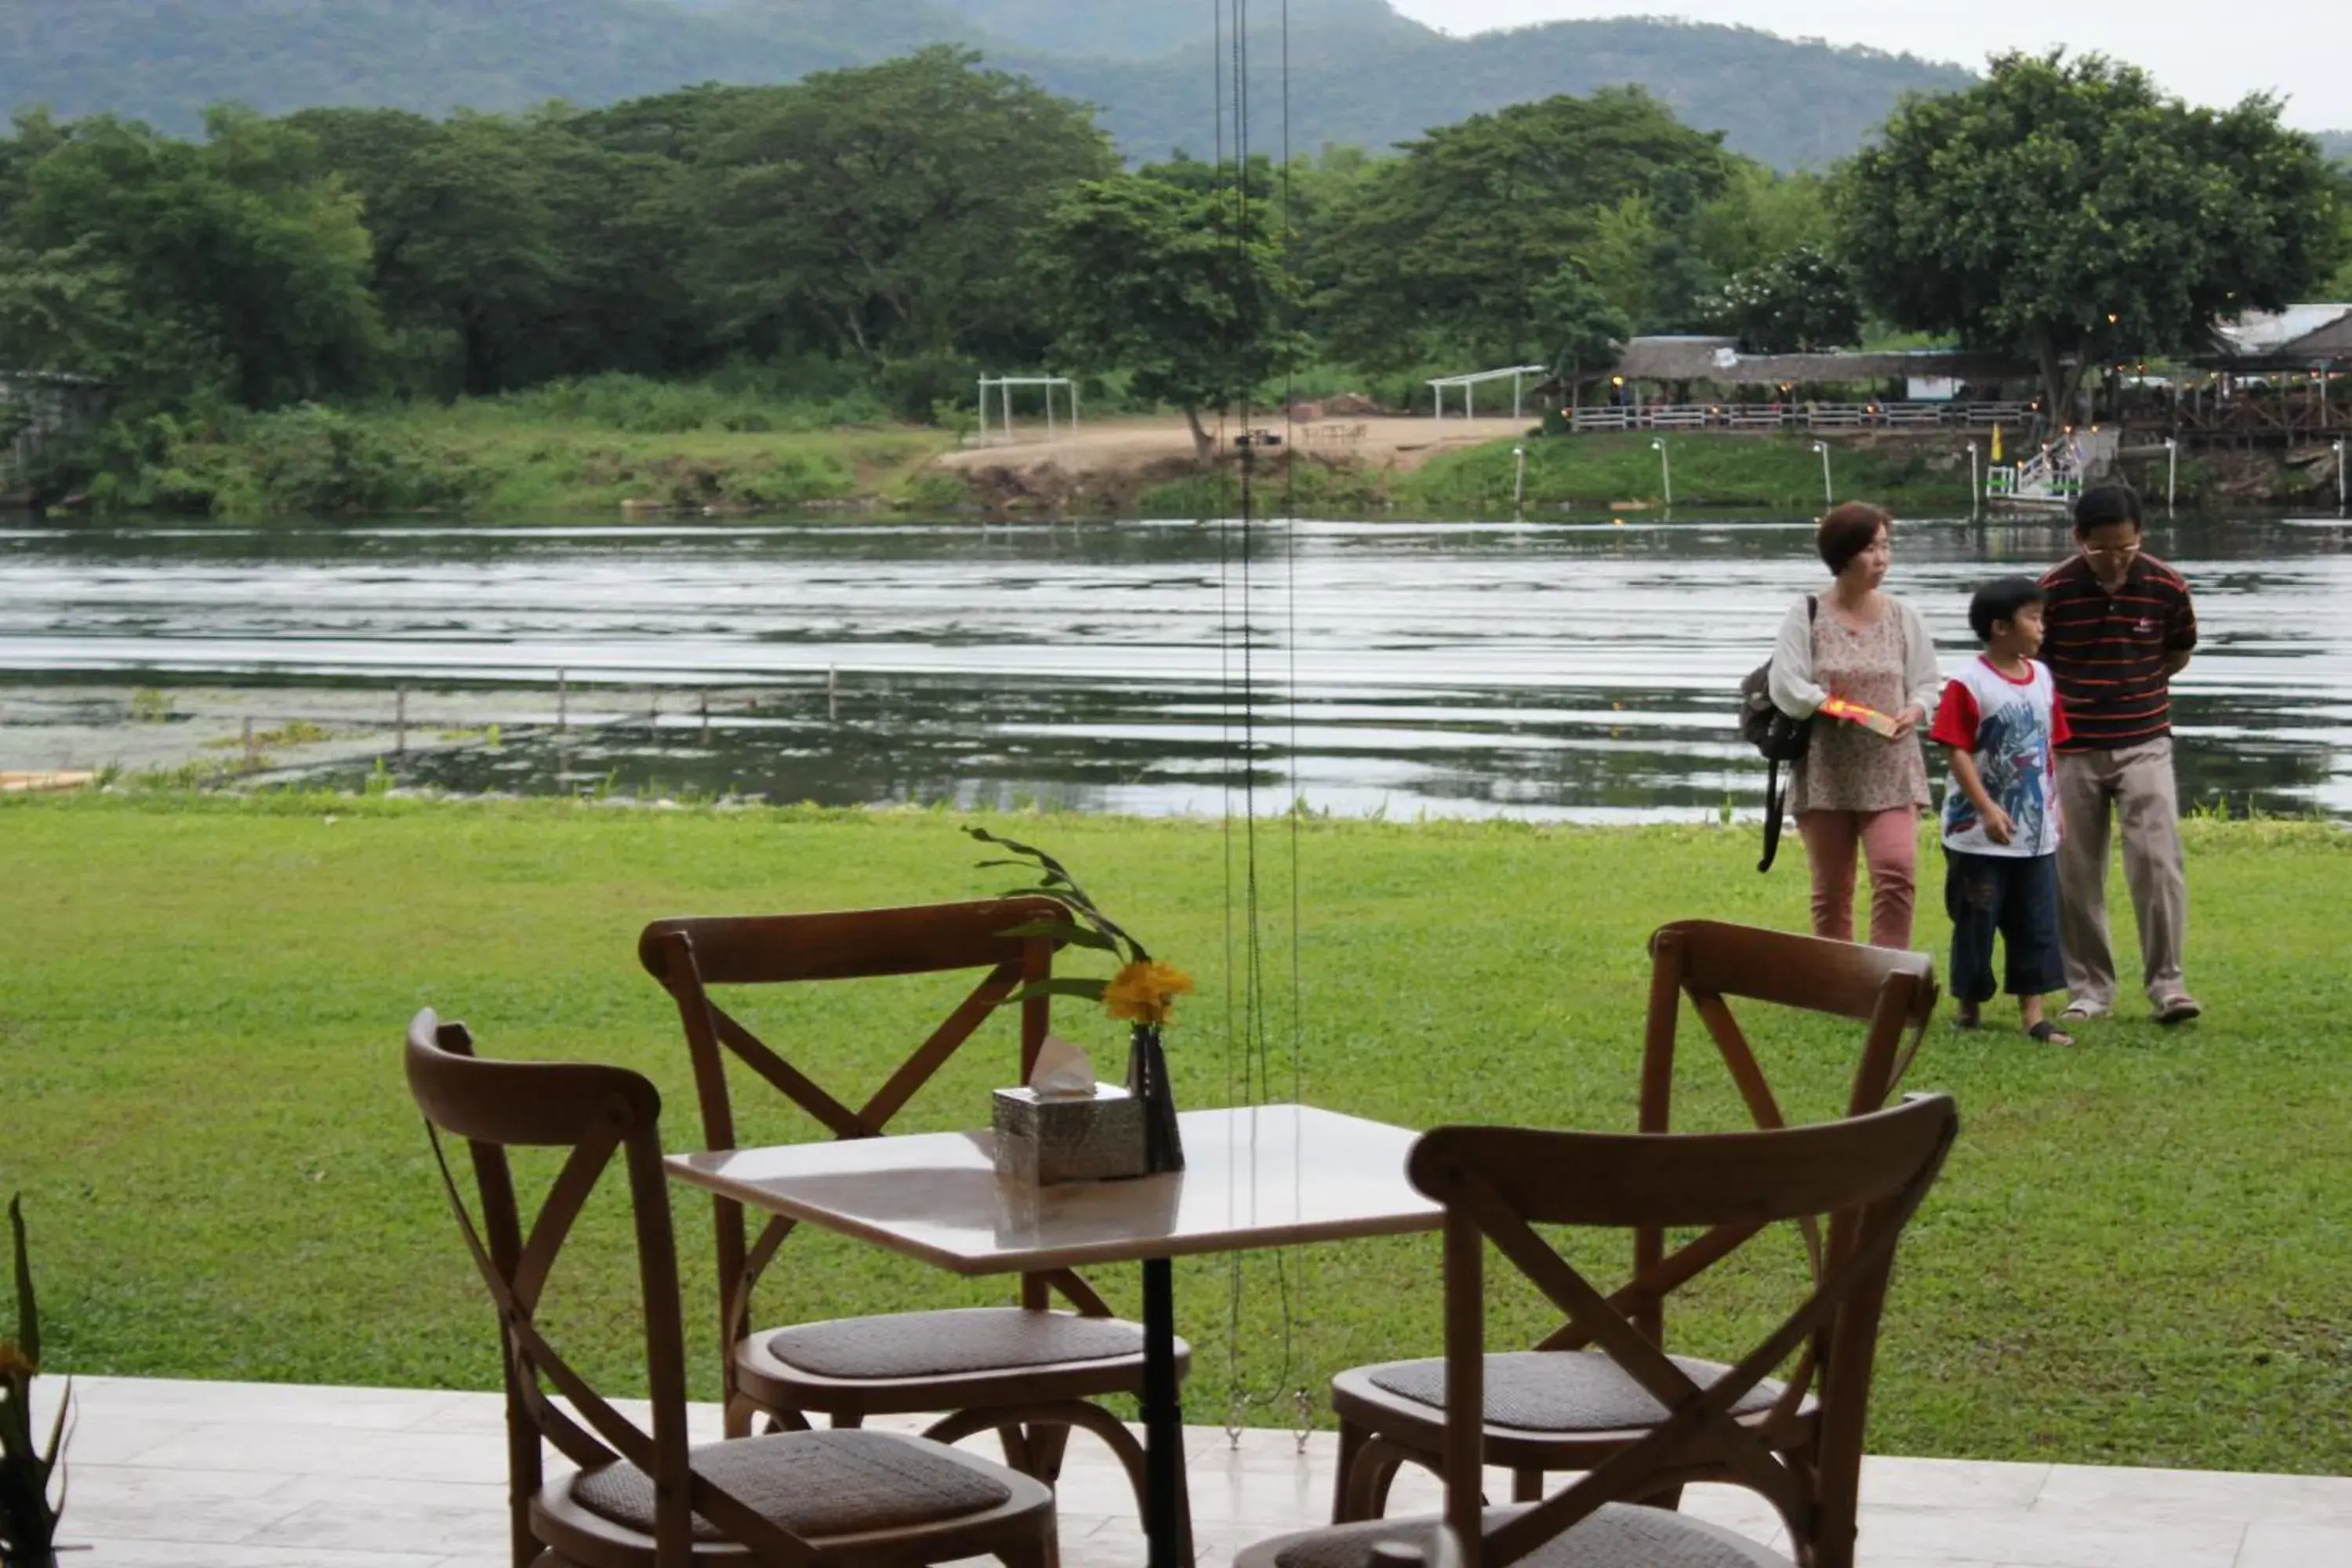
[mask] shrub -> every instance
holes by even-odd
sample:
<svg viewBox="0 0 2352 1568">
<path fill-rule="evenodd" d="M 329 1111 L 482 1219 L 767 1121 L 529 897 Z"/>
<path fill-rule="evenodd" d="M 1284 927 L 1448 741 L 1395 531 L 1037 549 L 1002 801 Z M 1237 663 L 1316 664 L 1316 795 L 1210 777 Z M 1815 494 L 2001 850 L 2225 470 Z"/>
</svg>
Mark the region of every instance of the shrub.
<svg viewBox="0 0 2352 1568">
<path fill-rule="evenodd" d="M 329 408 L 308 405 L 254 419 L 247 439 L 236 448 L 212 507 L 220 515 L 375 513 L 462 506 L 479 487 L 468 468 L 446 455 L 428 452 L 414 442 Z"/>
</svg>

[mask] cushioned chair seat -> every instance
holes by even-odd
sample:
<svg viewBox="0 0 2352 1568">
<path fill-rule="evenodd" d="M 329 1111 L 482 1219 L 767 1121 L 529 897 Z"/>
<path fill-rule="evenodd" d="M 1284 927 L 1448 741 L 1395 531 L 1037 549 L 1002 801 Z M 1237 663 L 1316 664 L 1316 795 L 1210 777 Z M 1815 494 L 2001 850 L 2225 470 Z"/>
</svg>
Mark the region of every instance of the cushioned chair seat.
<svg viewBox="0 0 2352 1568">
<path fill-rule="evenodd" d="M 1719 1527 L 1664 1510 L 1611 1503 L 1523 1558 L 1514 1568 L 1790 1568 L 1790 1561 L 1762 1545 Z M 1396 1541 L 1415 1547 L 1427 1562 L 1441 1521 L 1432 1518 L 1367 1521 L 1282 1537 L 1255 1545 L 1237 1556 L 1234 1568 L 1368 1568 L 1375 1545 Z M 1527 1510 L 1526 1506 L 1489 1510 L 1485 1516 L 1487 1531 Z"/>
<path fill-rule="evenodd" d="M 784 1329 L 767 1337 L 766 1352 L 782 1364 L 822 1377 L 845 1380 L 891 1379 L 962 1374 L 1142 1356 L 1142 1327 L 1123 1321 L 1010 1308 L 950 1310 L 839 1320 Z"/>
<path fill-rule="evenodd" d="M 1598 1352 L 1521 1352 L 1488 1355 L 1485 1373 L 1485 1419 L 1487 1425 L 1533 1432 L 1607 1432 L 1649 1427 L 1666 1418 L 1668 1409 L 1614 1362 Z M 1433 1419 L 1443 1419 L 1446 1384 L 1444 1362 L 1433 1359 L 1365 1369 L 1361 1375 L 1381 1391 L 1430 1409 Z M 1736 1402 L 1733 1414 L 1754 1414 L 1769 1408 L 1784 1391 L 1780 1384 L 1765 1382 Z M 1700 1385 L 1711 1384 L 1727 1370 L 1718 1363 L 1673 1356 L 1674 1363 Z"/>
<path fill-rule="evenodd" d="M 980 1513 L 1005 1505 L 1013 1495 L 1010 1488 L 981 1466 L 966 1463 L 918 1440 L 887 1433 L 847 1430 L 785 1434 L 733 1440 L 692 1450 L 694 1469 L 787 1531 L 818 1539 L 934 1523 Z M 585 1472 L 573 1479 L 569 1495 L 580 1507 L 612 1523 L 651 1534 L 656 1515 L 651 1479 L 625 1462 Z M 699 1540 L 723 1540 L 723 1533 L 698 1516 L 693 1526 Z"/>
</svg>

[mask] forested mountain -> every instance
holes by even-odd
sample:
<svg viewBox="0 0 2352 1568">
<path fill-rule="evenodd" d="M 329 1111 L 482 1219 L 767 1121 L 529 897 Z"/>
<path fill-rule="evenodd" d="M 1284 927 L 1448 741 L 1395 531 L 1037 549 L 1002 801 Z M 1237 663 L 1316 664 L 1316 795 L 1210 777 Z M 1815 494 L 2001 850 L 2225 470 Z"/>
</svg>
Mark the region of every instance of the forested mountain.
<svg viewBox="0 0 2352 1568">
<path fill-rule="evenodd" d="M 1035 54 L 1118 60 L 1154 60 L 1186 53 L 1198 58 L 1213 45 L 1213 26 L 1209 7 L 1196 0 L 1158 4 L 1104 4 L 1099 0 L 929 0 L 939 9 L 955 14 L 972 26 Z M 1396 14 L 1384 0 L 1290 0 L 1288 10 L 1295 36 L 1318 35 L 1335 29 L 1428 41 L 1438 37 L 1432 30 Z M 1280 16 L 1280 5 L 1262 2 L 1253 14 L 1253 33 Z"/>
<path fill-rule="evenodd" d="M 1960 68 L 1871 51 L 1793 42 L 1751 29 L 1627 18 L 1561 23 L 1465 37 L 1347 30 L 1320 34 L 1293 50 L 1292 107 L 1295 145 L 1310 150 L 1330 142 L 1381 149 L 1434 127 L 1514 104 L 1623 84 L 1642 85 L 1694 127 L 1725 132 L 1729 148 L 1780 169 L 1820 168 L 1856 151 L 1907 92 L 1956 90 L 1974 79 Z M 1092 64 L 1074 68 L 1048 60 L 1029 68 L 1045 84 L 1103 104 L 1103 121 L 1130 154 L 1155 155 L 1177 145 L 1202 150 L 1202 70 L 1173 71 L 1163 64 Z M 1269 77 L 1261 77 L 1255 127 L 1261 142 L 1276 131 L 1279 100 Z M 1267 73 L 1273 51 L 1261 46 L 1255 69 Z"/>
<path fill-rule="evenodd" d="M 507 111 L 557 99 L 592 107 L 699 81 L 768 83 L 901 54 L 925 41 L 964 41 L 1054 90 L 1093 101 L 1129 157 L 1155 157 L 1179 146 L 1206 153 L 1213 135 L 1211 10 L 1200 5 L 1106 5 L 1097 0 L 11 0 L 0 8 L 0 112 L 45 104 L 63 117 L 117 111 L 185 134 L 207 105 L 232 100 L 274 114 L 311 106 L 383 106 L 441 114 L 460 107 Z M 1816 167 L 1854 150 L 1906 91 L 1950 89 L 1970 79 L 1958 67 L 1782 40 L 1753 30 L 1641 20 L 1570 22 L 1456 40 L 1400 17 L 1381 0 L 1293 0 L 1293 142 L 1305 150 L 1337 142 L 1380 148 L 1444 123 L 1516 102 L 1622 83 L 1643 84 L 1696 126 L 1725 131 L 1731 148 L 1781 168 Z M 1274 5 L 1255 16 L 1261 142 L 1277 135 Z"/>
<path fill-rule="evenodd" d="M 2319 132 L 2319 137 L 2323 150 L 2330 157 L 2352 163 L 2352 131 Z"/>
</svg>

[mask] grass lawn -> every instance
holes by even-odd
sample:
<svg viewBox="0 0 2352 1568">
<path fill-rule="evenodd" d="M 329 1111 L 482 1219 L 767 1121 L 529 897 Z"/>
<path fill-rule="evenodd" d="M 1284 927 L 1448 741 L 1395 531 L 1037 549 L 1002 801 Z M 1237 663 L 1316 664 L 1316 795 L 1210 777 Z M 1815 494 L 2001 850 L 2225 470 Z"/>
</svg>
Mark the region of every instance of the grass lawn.
<svg viewBox="0 0 2352 1568">
<path fill-rule="evenodd" d="M 55 1368 L 93 1373 L 493 1388 L 493 1325 L 445 1209 L 397 1065 L 403 1024 L 422 1005 L 469 1020 L 490 1053 L 618 1060 L 651 1074 L 668 1096 L 672 1148 L 698 1144 L 675 1012 L 633 962 L 634 935 L 649 917 L 968 898 L 1006 887 L 940 813 L 703 812 L 282 796 L 253 802 L 165 795 L 0 804 L 0 885 L 8 889 L 10 941 L 0 946 L 0 1191 L 25 1190 Z M 2095 1027 L 2074 1052 L 2035 1047 L 2007 1028 L 1934 1034 L 1912 1081 L 1960 1097 L 1964 1141 L 1905 1253 L 1891 1309 L 1872 1445 L 1879 1452 L 2332 1473 L 2352 1470 L 2352 1184 L 2345 1181 L 2352 1007 L 2352 834 L 2317 825 L 2191 824 L 2192 977 L 2212 1016 L 2174 1034 L 2129 1017 Z M 1677 916 L 1801 923 L 1801 864 L 1758 878 L 1753 829 L 1586 830 L 1313 822 L 1301 834 L 1307 1096 L 1328 1106 L 1415 1125 L 1459 1119 L 1630 1127 L 1650 929 Z M 1181 1324 L 1196 1347 L 1192 1416 L 1221 1419 L 1234 1376 L 1257 1396 L 1360 1361 L 1438 1351 L 1433 1238 L 1341 1245 L 1248 1262 L 1240 1336 L 1229 1331 L 1223 1261 L 1179 1266 Z M 1225 839 L 1218 825 L 1053 816 L 1012 825 L 1071 860 L 1110 910 L 1199 976 L 1202 991 L 1171 1038 L 1181 1101 L 1225 1102 L 1236 1071 L 1223 1046 Z M 908 981 L 751 1004 L 753 1026 L 850 1090 L 875 1085 L 948 1001 L 946 988 Z M 776 1321 L 1004 1295 L 819 1236 L 786 1247 L 761 1315 Z M 554 1325 L 591 1367 L 632 1382 L 632 1279 L 608 1192 L 553 1285 Z M 1832 1109 L 1853 1032 L 1802 1026 L 1756 1028 L 1793 1115 Z M 903 1127 L 971 1126 L 1010 1069 L 1010 1027 L 989 1030 L 907 1112 Z M 1739 1273 L 1677 1320 L 1677 1348 L 1724 1349 L 1787 1281 L 1793 1242 Z M 699 1393 L 715 1384 L 706 1210 L 681 1189 L 677 1206 Z M 1695 1121 L 1728 1126 L 1735 1104 L 1709 1052 L 1691 1050 L 1685 1075 Z M 1287 834 L 1264 826 L 1270 910 L 1288 910 Z M 1066 1007 L 1062 1030 L 1116 1060 L 1112 1025 Z M 1547 1319 L 1521 1296 L 1499 1331 L 1532 1340 Z M 777 1140 L 810 1131 L 763 1110 L 745 1135 Z M 1278 918 L 1266 942 L 1280 996 L 1291 942 Z M 1132 1270 L 1107 1270 L 1099 1283 L 1133 1310 Z M 1286 1374 L 1280 1285 L 1300 1318 Z M 1947 941 L 1932 911 L 1920 942 Z"/>
</svg>

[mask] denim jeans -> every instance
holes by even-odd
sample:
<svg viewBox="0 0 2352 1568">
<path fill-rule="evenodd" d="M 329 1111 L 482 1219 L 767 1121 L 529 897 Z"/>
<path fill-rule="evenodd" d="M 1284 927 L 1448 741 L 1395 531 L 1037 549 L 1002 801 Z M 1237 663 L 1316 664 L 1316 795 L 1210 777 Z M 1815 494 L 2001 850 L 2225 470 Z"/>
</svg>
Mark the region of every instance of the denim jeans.
<svg viewBox="0 0 2352 1568">
<path fill-rule="evenodd" d="M 1960 1003 L 1981 1004 L 2003 989 L 2014 996 L 2041 995 L 2064 989 L 2067 978 L 2060 944 L 2057 856 L 2011 857 L 1975 854 L 1947 848 L 1946 905 L 1953 924 L 1950 994 Z M 1992 952 L 1997 933 L 2005 947 L 2005 987 L 1997 982 Z"/>
</svg>

